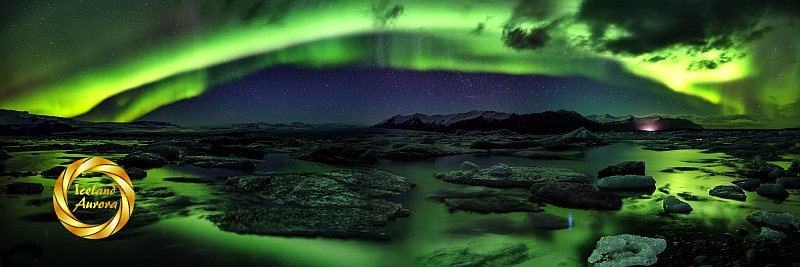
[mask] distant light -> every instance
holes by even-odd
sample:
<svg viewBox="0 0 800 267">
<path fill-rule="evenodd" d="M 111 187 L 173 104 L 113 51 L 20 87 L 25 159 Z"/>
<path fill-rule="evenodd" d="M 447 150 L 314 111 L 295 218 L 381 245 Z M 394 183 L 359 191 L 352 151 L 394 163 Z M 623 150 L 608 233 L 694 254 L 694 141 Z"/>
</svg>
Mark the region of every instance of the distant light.
<svg viewBox="0 0 800 267">
<path fill-rule="evenodd" d="M 647 131 L 650 132 L 658 130 L 655 128 L 657 127 L 652 126 L 644 126 L 639 129 L 643 131 Z"/>
</svg>

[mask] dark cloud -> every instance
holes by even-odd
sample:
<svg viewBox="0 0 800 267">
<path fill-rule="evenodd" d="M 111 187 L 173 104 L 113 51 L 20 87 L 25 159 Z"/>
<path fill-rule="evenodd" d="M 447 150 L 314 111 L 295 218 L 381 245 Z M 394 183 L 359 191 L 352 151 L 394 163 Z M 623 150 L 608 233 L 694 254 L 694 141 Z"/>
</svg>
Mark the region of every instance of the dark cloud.
<svg viewBox="0 0 800 267">
<path fill-rule="evenodd" d="M 532 50 L 536 50 L 544 47 L 550 38 L 547 28 L 540 28 L 526 29 L 519 27 L 506 27 L 503 31 L 503 40 L 506 46 L 510 47 L 517 50 L 522 50 L 527 49 Z"/>
<path fill-rule="evenodd" d="M 546 20 L 558 13 L 558 11 L 562 9 L 567 1 L 559 0 L 520 0 L 513 10 L 510 22 L 521 20 L 526 21 L 541 21 Z"/>
<path fill-rule="evenodd" d="M 771 23 L 785 23 L 797 19 L 796 15 L 800 14 L 800 1 L 794 0 L 667 0 L 653 1 L 631 0 L 584 0 L 576 17 L 577 21 L 586 23 L 590 27 L 591 33 L 588 44 L 595 50 L 628 55 L 638 55 L 655 52 L 662 52 L 670 48 L 679 47 L 688 48 L 690 56 L 714 50 L 722 51 L 739 47 L 751 41 L 759 39 L 766 33 L 775 29 L 776 25 L 764 25 L 765 17 L 774 18 Z M 729 61 L 733 55 L 724 55 L 717 59 L 709 59 L 693 62 L 689 69 L 712 69 Z M 612 29 L 620 30 L 627 33 L 615 38 L 609 38 L 605 33 Z"/>
<path fill-rule="evenodd" d="M 404 12 L 405 8 L 403 5 L 398 4 L 394 4 L 389 0 L 380 0 L 372 4 L 372 11 L 375 18 L 375 22 L 376 26 L 383 28 L 389 26 Z"/>
</svg>

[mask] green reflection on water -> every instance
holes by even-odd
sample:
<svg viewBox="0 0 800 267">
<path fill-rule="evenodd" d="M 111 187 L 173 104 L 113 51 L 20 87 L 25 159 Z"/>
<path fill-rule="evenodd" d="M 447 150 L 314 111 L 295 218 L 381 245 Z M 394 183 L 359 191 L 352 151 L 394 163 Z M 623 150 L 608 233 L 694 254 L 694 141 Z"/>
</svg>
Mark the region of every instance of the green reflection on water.
<svg viewBox="0 0 800 267">
<path fill-rule="evenodd" d="M 36 210 L 42 211 L 53 208 L 24 206 L 25 201 L 36 198 L 47 198 L 52 192 L 53 179 L 26 177 L 22 179 L 43 183 L 47 189 L 39 196 L 2 196 L 2 212 L 12 215 L 0 219 L 1 223 L 15 227 L 3 227 L 3 236 L 10 236 L 0 241 L 0 248 L 31 240 L 44 246 L 47 258 L 44 262 L 53 262 L 51 256 L 88 249 L 111 252 L 125 250 L 138 256 L 132 261 L 145 263 L 150 261 L 207 264 L 263 264 L 313 266 L 413 266 L 419 256 L 441 248 L 467 245 L 490 249 L 506 243 L 522 242 L 530 246 L 532 258 L 519 266 L 541 266 L 545 265 L 582 266 L 600 236 L 627 233 L 654 236 L 671 229 L 700 229 L 709 233 L 730 232 L 742 227 L 753 228 L 745 219 L 746 214 L 757 209 L 790 212 L 798 216 L 798 198 L 796 190 L 781 204 L 749 192 L 747 201 L 727 200 L 708 196 L 708 190 L 717 185 L 726 184 L 736 179 L 725 175 L 732 168 L 716 163 L 700 163 L 707 159 L 724 159 L 726 155 L 703 153 L 699 150 L 647 151 L 627 142 L 588 150 L 584 158 L 573 160 L 539 160 L 502 156 L 461 155 L 416 162 L 381 161 L 374 167 L 409 178 L 418 185 L 411 192 L 399 200 L 412 210 L 412 216 L 398 221 L 391 226 L 398 238 L 389 242 L 243 235 L 221 231 L 204 217 L 213 212 L 195 208 L 188 216 L 164 219 L 154 224 L 133 230 L 133 235 L 96 242 L 77 238 L 68 233 L 56 222 L 26 222 L 17 218 Z M 498 214 L 450 213 L 442 204 L 425 199 L 425 195 L 437 189 L 466 186 L 447 183 L 431 178 L 436 172 L 456 169 L 466 159 L 486 168 L 500 162 L 515 166 L 534 165 L 571 168 L 594 176 L 598 170 L 621 161 L 638 160 L 647 162 L 647 174 L 655 177 L 658 188 L 667 187 L 670 194 L 687 193 L 697 196 L 699 200 L 687 200 L 695 210 L 689 215 L 664 215 L 661 200 L 668 195 L 657 190 L 651 195 L 627 197 L 621 211 L 594 211 L 563 208 L 547 205 L 544 212 L 570 218 L 574 225 L 569 229 L 553 231 L 533 231 L 503 235 L 499 234 L 467 235 L 450 233 L 453 227 L 490 218 L 506 219 L 519 223 L 526 217 L 524 213 Z M 178 183 L 163 180 L 168 177 L 212 177 L 239 174 L 235 172 L 202 169 L 189 166 L 169 166 L 148 171 L 148 178 L 133 183 L 138 188 L 168 187 L 180 195 L 207 201 L 213 207 L 218 189 L 206 184 Z M 333 168 L 325 165 L 295 160 L 285 155 L 273 154 L 266 157 L 267 163 L 259 165 L 257 172 L 323 171 Z M 26 153 L 16 153 L 8 165 L 17 168 L 42 168 L 64 162 L 60 157 L 73 156 L 58 152 L 31 155 Z M 660 172 L 665 169 L 679 167 L 699 167 L 706 171 Z M 159 205 L 159 199 L 140 199 L 143 205 Z M 789 162 L 775 162 L 785 167 Z"/>
</svg>

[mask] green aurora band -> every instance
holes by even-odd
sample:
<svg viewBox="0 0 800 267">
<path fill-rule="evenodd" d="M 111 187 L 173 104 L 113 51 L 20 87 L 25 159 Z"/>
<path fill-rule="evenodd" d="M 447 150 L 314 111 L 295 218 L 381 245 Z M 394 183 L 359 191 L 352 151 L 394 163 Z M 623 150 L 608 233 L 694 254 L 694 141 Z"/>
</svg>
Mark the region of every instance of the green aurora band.
<svg viewBox="0 0 800 267">
<path fill-rule="evenodd" d="M 220 7 L 192 2 L 146 3 L 159 6 L 145 9 L 117 6 L 97 1 L 88 5 L 101 9 L 130 10 L 128 16 L 113 13 L 77 23 L 67 19 L 86 12 L 86 6 L 51 7 L 64 4 L 56 2 L 4 19 L 0 74 L 0 108 L 28 111 L 37 114 L 79 118 L 94 121 L 132 121 L 159 107 L 184 99 L 198 96 L 211 87 L 274 65 L 294 65 L 318 68 L 359 65 L 418 70 L 438 70 L 516 74 L 539 74 L 564 77 L 580 76 L 610 83 L 632 83 L 643 78 L 660 84 L 674 92 L 694 96 L 698 105 L 712 103 L 718 107 L 717 115 L 752 114 L 777 116 L 800 99 L 800 46 L 791 46 L 800 40 L 800 25 L 793 24 L 770 31 L 761 38 L 740 46 L 691 54 L 688 47 L 677 45 L 640 55 L 599 51 L 585 44 L 594 31 L 577 17 L 582 1 L 548 1 L 547 12 L 536 18 L 520 19 L 516 14 L 518 1 L 461 1 L 445 3 L 438 1 L 339 1 L 334 4 L 312 1 L 285 6 L 280 1 L 267 3 L 262 12 L 229 12 Z M 509 25 L 526 28 L 549 28 L 549 43 L 539 49 L 513 49 L 504 43 L 504 30 Z M 714 68 L 694 69 L 686 67 L 699 60 L 718 58 L 722 53 L 739 55 Z M 631 33 L 610 29 L 601 34 L 607 39 L 623 38 Z M 55 31 L 42 25 L 40 20 L 50 20 L 66 28 Z M 628 75 L 612 75 L 609 69 L 597 66 L 619 66 Z M 654 62 L 647 59 L 665 54 L 664 60 Z M 784 23 L 782 19 L 770 19 L 766 22 Z M 37 33 L 48 38 L 31 39 Z M 127 5 L 145 6 L 145 2 Z"/>
</svg>

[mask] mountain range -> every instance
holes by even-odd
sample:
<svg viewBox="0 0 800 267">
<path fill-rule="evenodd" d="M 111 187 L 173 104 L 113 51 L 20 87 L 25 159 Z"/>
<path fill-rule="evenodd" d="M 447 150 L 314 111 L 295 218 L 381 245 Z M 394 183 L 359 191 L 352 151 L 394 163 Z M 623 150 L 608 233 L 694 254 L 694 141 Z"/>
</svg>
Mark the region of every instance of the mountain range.
<svg viewBox="0 0 800 267">
<path fill-rule="evenodd" d="M 453 133 L 459 131 L 489 131 L 505 129 L 521 133 L 545 133 L 568 132 L 582 127 L 591 131 L 653 131 L 692 130 L 703 129 L 701 126 L 689 120 L 656 116 L 652 117 L 614 116 L 608 114 L 584 116 L 576 112 L 567 110 L 549 111 L 538 113 L 521 114 L 476 110 L 463 113 L 440 115 L 428 115 L 419 113 L 410 115 L 396 115 L 371 127 L 376 128 L 384 128 Z"/>
</svg>

